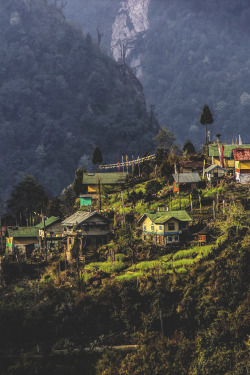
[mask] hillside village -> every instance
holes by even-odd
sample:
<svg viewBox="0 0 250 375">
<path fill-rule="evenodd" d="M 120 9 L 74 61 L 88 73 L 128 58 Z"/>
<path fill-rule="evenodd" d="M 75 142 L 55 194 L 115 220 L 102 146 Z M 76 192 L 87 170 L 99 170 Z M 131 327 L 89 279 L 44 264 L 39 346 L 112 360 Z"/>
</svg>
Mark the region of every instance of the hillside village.
<svg viewBox="0 0 250 375">
<path fill-rule="evenodd" d="M 77 169 L 75 179 L 70 189 L 75 189 L 65 216 L 59 216 L 54 208 L 54 215 L 47 215 L 45 210 L 29 218 L 26 226 L 12 225 L 4 226 L 2 218 L 0 291 L 5 299 L 3 291 L 14 285 L 24 291 L 27 284 L 44 292 L 35 292 L 37 300 L 51 287 L 65 292 L 69 288 L 83 298 L 84 294 L 96 295 L 98 301 L 108 288 L 131 288 L 131 309 L 135 303 L 132 291 L 136 284 L 150 289 L 152 282 L 160 283 L 165 277 L 186 278 L 197 272 L 197 278 L 201 271 L 194 271 L 206 267 L 212 267 L 217 258 L 228 256 L 227 248 L 233 240 L 237 242 L 236 248 L 232 250 L 232 254 L 241 248 L 247 250 L 250 245 L 249 227 L 250 177 L 250 145 L 225 145 L 218 140 L 214 143 L 207 144 L 202 153 L 184 152 L 182 156 L 175 152 L 164 154 L 164 150 L 156 150 L 155 155 L 147 155 L 130 161 L 127 157 L 123 162 L 110 165 L 98 164 L 96 173 L 89 173 L 83 169 Z M 133 337 L 130 324 L 124 330 L 130 332 L 127 338 L 123 337 L 119 329 L 115 328 L 118 339 L 110 341 L 108 330 L 99 322 L 95 336 L 103 335 L 103 340 L 96 339 L 96 345 L 124 345 L 128 358 L 131 354 L 129 345 L 139 342 Z M 161 335 L 169 337 L 173 332 L 168 325 L 164 305 L 160 309 L 159 322 L 153 330 Z M 32 363 L 34 352 L 34 337 L 24 350 L 29 352 Z M 71 337 L 71 345 L 78 350 L 81 345 L 89 345 Z M 69 350 L 65 342 L 62 346 L 58 336 L 56 348 Z M 55 342 L 48 350 L 55 353 Z M 117 356 L 114 362 L 122 362 Z M 113 299 L 111 289 L 109 298 Z M 67 335 L 72 336 L 73 331 Z"/>
<path fill-rule="evenodd" d="M 61 253 L 65 255 L 65 260 L 71 264 L 75 259 L 72 253 L 72 249 L 79 251 L 79 258 L 84 266 L 86 259 L 96 261 L 100 260 L 104 245 L 115 255 L 117 246 L 114 242 L 116 232 L 129 227 L 132 232 L 141 239 L 142 246 L 146 246 L 150 243 L 160 247 L 166 247 L 166 251 L 174 245 L 185 246 L 192 244 L 196 241 L 200 245 L 207 245 L 206 235 L 200 236 L 199 232 L 211 232 L 217 217 L 221 217 L 232 203 L 227 192 L 232 188 L 244 192 L 240 199 L 249 199 L 250 169 L 250 145 L 224 145 L 218 141 L 214 144 L 209 144 L 207 158 L 192 154 L 176 158 L 172 168 L 175 173 L 171 173 L 171 165 L 167 181 L 160 176 L 159 169 L 154 155 L 133 161 L 128 161 L 108 166 L 100 165 L 97 173 L 82 172 L 79 195 L 76 199 L 74 213 L 68 217 L 47 216 L 42 213 L 38 216 L 41 223 L 31 226 L 12 226 L 2 227 L 2 256 L 18 258 L 28 261 L 36 254 L 37 259 L 47 259 Z M 118 172 L 103 172 L 103 168 L 118 168 Z M 133 176 L 134 167 L 141 170 L 136 172 L 140 175 Z M 147 174 L 143 171 L 147 169 Z"/>
</svg>

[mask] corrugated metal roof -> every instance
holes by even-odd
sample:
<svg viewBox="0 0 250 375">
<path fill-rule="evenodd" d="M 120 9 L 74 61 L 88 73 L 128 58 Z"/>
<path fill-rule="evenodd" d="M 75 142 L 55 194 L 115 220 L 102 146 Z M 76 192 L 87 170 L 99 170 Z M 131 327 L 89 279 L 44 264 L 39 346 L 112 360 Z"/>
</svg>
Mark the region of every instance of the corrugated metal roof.
<svg viewBox="0 0 250 375">
<path fill-rule="evenodd" d="M 57 217 L 51 216 L 51 217 L 45 220 L 45 227 L 47 227 L 52 224 L 60 220 L 59 217 Z M 36 224 L 36 228 L 43 229 L 44 227 L 44 223 L 42 222 L 40 223 L 37 225 Z"/>
<path fill-rule="evenodd" d="M 139 220 L 140 223 L 144 217 L 147 216 L 148 216 L 150 220 L 156 224 L 163 224 L 168 221 L 172 218 L 174 218 L 180 221 L 188 222 L 192 221 L 192 219 L 185 210 L 180 210 L 176 211 L 172 211 L 154 212 L 149 212 L 144 214 Z"/>
<path fill-rule="evenodd" d="M 243 146 L 239 148 L 233 150 L 234 159 L 237 161 L 246 161 L 250 160 L 250 149 L 246 148 L 244 148 Z"/>
<path fill-rule="evenodd" d="M 97 211 L 91 212 L 82 211 L 78 211 L 72 215 L 64 220 L 63 222 L 62 220 L 62 225 L 71 226 L 78 225 L 82 223 L 91 217 L 95 215 L 101 216 L 104 220 L 109 221 L 106 218 L 96 212 Z"/>
<path fill-rule="evenodd" d="M 207 173 L 208 173 L 214 169 L 217 168 L 221 169 L 225 171 L 228 171 L 222 167 L 218 165 L 215 164 L 210 166 L 207 168 L 206 168 L 204 172 Z"/>
<path fill-rule="evenodd" d="M 239 147 L 239 146 L 240 145 L 224 145 L 224 149 L 223 154 L 224 157 L 229 158 L 231 157 L 232 153 L 233 150 Z M 218 144 L 210 144 L 209 147 L 209 156 L 219 157 Z M 250 148 L 250 145 L 241 145 L 240 147 L 243 148 Z"/>
<path fill-rule="evenodd" d="M 128 173 L 124 172 L 117 172 L 113 173 L 84 173 L 83 176 L 83 184 L 86 185 L 98 185 L 100 180 L 100 183 L 105 185 L 120 184 L 124 184 L 128 175 Z"/>
<path fill-rule="evenodd" d="M 39 231 L 39 229 L 35 227 L 17 227 L 17 229 L 14 229 L 8 228 L 8 237 L 18 238 L 22 237 L 23 238 L 38 237 Z"/>
<path fill-rule="evenodd" d="M 188 173 L 183 173 L 173 174 L 174 181 L 178 183 L 196 183 L 201 181 L 201 179 L 198 173 L 196 172 L 192 172 Z"/>
</svg>

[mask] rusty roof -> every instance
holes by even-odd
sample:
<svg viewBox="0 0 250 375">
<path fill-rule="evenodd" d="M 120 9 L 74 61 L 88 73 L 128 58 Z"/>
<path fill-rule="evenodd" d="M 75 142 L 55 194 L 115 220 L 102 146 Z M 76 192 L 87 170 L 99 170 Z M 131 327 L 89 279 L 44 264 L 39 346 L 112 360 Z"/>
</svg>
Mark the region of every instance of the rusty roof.
<svg viewBox="0 0 250 375">
<path fill-rule="evenodd" d="M 233 150 L 234 159 L 237 161 L 245 161 L 249 160 L 250 162 L 250 149 L 246 148 L 237 148 Z"/>
</svg>

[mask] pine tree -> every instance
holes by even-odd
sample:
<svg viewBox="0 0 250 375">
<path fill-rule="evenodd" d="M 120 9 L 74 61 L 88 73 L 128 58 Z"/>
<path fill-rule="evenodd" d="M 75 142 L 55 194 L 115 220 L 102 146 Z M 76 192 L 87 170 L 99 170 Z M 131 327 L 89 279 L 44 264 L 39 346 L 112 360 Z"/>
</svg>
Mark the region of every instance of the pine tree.
<svg viewBox="0 0 250 375">
<path fill-rule="evenodd" d="M 193 144 L 190 140 L 187 140 L 184 145 L 183 148 L 183 152 L 186 154 L 194 154 L 195 152 L 195 148 Z"/>
<path fill-rule="evenodd" d="M 92 161 L 94 165 L 100 165 L 98 164 L 102 163 L 103 159 L 101 151 L 99 147 L 97 146 L 96 145 L 93 152 Z"/>
<path fill-rule="evenodd" d="M 205 126 L 205 144 L 209 143 L 208 142 L 207 131 L 207 125 L 213 123 L 213 119 L 212 114 L 208 105 L 206 103 L 203 108 L 202 113 L 200 117 L 200 123 Z"/>
</svg>

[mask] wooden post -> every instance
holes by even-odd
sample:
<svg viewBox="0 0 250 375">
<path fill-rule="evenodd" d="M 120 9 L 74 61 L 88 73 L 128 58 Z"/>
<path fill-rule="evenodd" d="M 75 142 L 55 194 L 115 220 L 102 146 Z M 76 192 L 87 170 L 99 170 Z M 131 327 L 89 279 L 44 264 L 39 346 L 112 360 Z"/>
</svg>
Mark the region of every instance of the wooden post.
<svg viewBox="0 0 250 375">
<path fill-rule="evenodd" d="M 99 197 L 99 210 L 101 211 L 102 206 L 101 201 L 101 191 L 100 182 L 100 178 L 98 182 Z"/>
<path fill-rule="evenodd" d="M 215 201 L 213 199 L 213 217 L 215 220 Z"/>
<path fill-rule="evenodd" d="M 43 221 L 44 237 L 44 245 L 45 259 L 47 262 L 47 248 L 46 233 L 45 218 L 44 214 L 43 216 Z"/>
<path fill-rule="evenodd" d="M 123 192 L 121 191 L 122 206 L 123 210 L 123 223 L 125 226 L 125 216 L 124 203 Z"/>
</svg>

